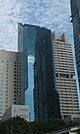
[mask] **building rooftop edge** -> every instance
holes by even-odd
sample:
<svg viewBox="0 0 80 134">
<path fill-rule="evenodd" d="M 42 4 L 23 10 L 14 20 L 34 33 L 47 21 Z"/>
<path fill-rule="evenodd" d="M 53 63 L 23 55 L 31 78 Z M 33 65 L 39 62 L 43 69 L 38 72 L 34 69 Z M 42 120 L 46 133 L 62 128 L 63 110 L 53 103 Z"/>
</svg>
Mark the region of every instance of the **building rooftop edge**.
<svg viewBox="0 0 80 134">
<path fill-rule="evenodd" d="M 18 22 L 18 26 L 19 24 L 23 26 L 23 27 L 28 26 L 32 26 L 36 28 L 43 28 L 51 31 L 52 32 L 51 30 L 43 26 L 42 27 L 37 25 L 31 24 L 23 24 Z"/>
<path fill-rule="evenodd" d="M 3 49 L 1 49 L 0 52 L 5 52 L 14 53 L 18 53 L 18 51 L 11 51 Z"/>
<path fill-rule="evenodd" d="M 71 44 L 68 39 L 66 35 L 66 33 L 61 33 L 63 34 L 59 35 L 54 31 L 52 33 L 52 39 L 56 41 L 58 39 L 60 39 L 62 43 L 63 42 L 64 42 L 68 44 Z"/>
</svg>

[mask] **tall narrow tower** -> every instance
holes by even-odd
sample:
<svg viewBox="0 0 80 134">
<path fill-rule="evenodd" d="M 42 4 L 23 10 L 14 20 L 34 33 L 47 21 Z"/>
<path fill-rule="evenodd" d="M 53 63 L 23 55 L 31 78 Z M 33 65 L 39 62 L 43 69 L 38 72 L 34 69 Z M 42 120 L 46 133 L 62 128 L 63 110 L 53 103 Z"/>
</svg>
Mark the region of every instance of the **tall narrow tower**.
<svg viewBox="0 0 80 134">
<path fill-rule="evenodd" d="M 54 67 L 54 57 L 52 49 L 53 44 L 52 46 L 51 31 L 49 30 L 44 28 L 40 28 L 38 29 L 37 30 L 37 37 L 35 47 L 35 55 L 34 72 L 34 104 L 35 118 L 38 119 L 48 120 L 54 117 L 54 118 L 58 118 L 60 113 L 59 112 L 59 105 L 58 94 L 56 90 L 55 89 L 55 84 Z"/>
<path fill-rule="evenodd" d="M 74 115 L 72 114 L 76 115 L 80 113 L 79 108 L 78 96 L 77 92 L 76 81 L 73 77 L 75 75 L 74 68 L 73 58 L 72 51 L 72 47 L 70 43 L 68 41 L 64 33 L 62 36 L 59 37 L 55 32 L 52 34 L 53 42 L 53 49 L 54 53 L 55 65 L 56 81 L 56 87 L 59 94 L 60 107 L 60 111 L 63 119 L 68 115 Z"/>
<path fill-rule="evenodd" d="M 71 14 L 72 19 L 73 27 L 74 41 L 75 53 L 77 68 L 78 75 L 79 85 L 80 88 L 80 0 L 71 0 L 71 10 L 72 16 Z"/>
<path fill-rule="evenodd" d="M 57 91 L 55 89 L 55 82 L 54 72 L 53 59 L 52 44 L 51 35 L 51 31 L 47 29 L 42 27 L 42 28 L 38 26 L 29 25 L 25 24 L 26 25 L 19 24 L 19 40 L 18 44 L 19 52 L 21 56 L 21 64 L 23 67 L 22 72 L 23 70 L 23 79 L 25 87 L 25 89 L 28 88 L 29 84 L 27 84 L 28 79 L 27 75 L 28 75 L 27 71 L 28 61 L 28 56 L 33 56 L 35 60 L 34 61 L 34 104 L 35 120 L 40 120 L 38 119 L 47 120 L 54 117 L 59 117 L 59 103 Z"/>
</svg>

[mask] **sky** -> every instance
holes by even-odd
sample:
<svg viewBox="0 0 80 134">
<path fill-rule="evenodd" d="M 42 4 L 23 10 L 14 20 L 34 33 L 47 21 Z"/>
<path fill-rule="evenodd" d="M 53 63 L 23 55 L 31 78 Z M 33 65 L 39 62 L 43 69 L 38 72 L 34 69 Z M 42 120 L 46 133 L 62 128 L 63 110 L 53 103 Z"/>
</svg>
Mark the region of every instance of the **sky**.
<svg viewBox="0 0 80 134">
<path fill-rule="evenodd" d="M 53 31 L 55 31 L 60 34 L 64 32 L 66 33 L 71 43 L 72 41 L 73 43 L 72 34 L 72 25 L 70 22 L 70 1 L 68 0 L 0 0 L 0 49 L 3 49 L 13 51 L 17 51 L 18 39 L 17 35 L 18 27 L 18 22 L 30 24 L 34 24 L 36 25 L 43 26 L 52 30 Z"/>
</svg>

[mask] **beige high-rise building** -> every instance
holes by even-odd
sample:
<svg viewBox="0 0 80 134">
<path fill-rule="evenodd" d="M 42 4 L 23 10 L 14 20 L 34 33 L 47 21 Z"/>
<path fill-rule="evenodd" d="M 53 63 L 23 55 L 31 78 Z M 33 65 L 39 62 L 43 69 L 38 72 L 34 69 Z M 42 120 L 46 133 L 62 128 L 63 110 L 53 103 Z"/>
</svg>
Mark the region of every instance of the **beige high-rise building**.
<svg viewBox="0 0 80 134">
<path fill-rule="evenodd" d="M 22 87 L 21 76 L 21 64 L 19 60 L 18 59 L 18 53 L 16 52 L 9 52 L 4 50 L 0 50 L 0 118 L 12 104 L 16 104 L 21 105 L 19 104 L 24 104 L 24 91 Z"/>
<path fill-rule="evenodd" d="M 64 33 L 61 37 L 60 35 L 60 37 L 55 34 L 55 32 L 52 34 L 53 42 L 54 57 L 55 67 L 56 83 L 56 87 L 59 94 L 60 108 L 60 110 L 63 120 L 67 115 L 78 114 L 80 113 L 79 108 L 78 96 L 77 91 L 76 81 L 77 80 L 73 79 L 73 76 L 75 75 L 73 59 L 72 51 L 72 47 L 70 43 L 68 41 Z"/>
</svg>

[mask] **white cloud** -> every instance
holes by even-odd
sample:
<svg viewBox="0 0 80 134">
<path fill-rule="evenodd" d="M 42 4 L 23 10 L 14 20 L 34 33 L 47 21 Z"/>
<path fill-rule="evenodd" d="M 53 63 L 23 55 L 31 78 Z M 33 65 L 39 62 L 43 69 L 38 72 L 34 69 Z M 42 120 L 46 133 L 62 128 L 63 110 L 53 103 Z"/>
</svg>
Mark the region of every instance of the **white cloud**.
<svg viewBox="0 0 80 134">
<path fill-rule="evenodd" d="M 59 0 L 18 0 L 20 1 L 14 0 L 0 0 L 0 43 L 5 49 L 16 50 L 17 46 L 17 23 L 18 21 L 24 23 L 28 23 L 37 25 L 44 26 L 54 31 L 54 30 L 58 32 L 59 33 L 66 32 L 70 39 L 71 41 L 72 33 L 72 26 L 70 22 L 70 11 L 69 0 L 63 0 L 65 1 Z"/>
</svg>

